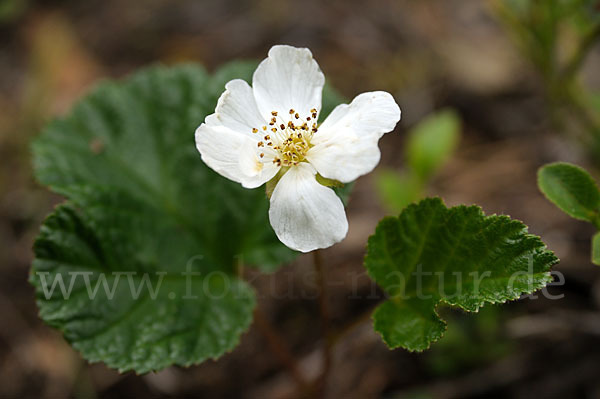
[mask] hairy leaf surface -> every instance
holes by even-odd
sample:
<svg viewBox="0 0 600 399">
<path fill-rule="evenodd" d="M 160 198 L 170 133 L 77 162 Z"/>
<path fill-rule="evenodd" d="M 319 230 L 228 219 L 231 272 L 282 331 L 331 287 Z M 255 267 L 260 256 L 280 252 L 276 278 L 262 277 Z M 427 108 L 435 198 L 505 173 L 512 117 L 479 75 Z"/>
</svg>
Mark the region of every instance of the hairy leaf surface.
<svg viewBox="0 0 600 399">
<path fill-rule="evenodd" d="M 375 233 L 369 239 L 365 265 L 369 274 L 387 294 L 389 298 L 375 310 L 373 317 L 375 329 L 390 348 L 402 347 L 419 351 L 426 349 L 444 334 L 445 325 L 436 312 L 436 307 L 441 303 L 458 307 L 467 311 L 476 311 L 486 303 L 500 303 L 518 298 L 523 294 L 532 292 L 543 287 L 552 280 L 549 267 L 559 260 L 549 251 L 538 237 L 528 234 L 525 224 L 505 216 L 493 215 L 486 217 L 478 206 L 460 206 L 447 208 L 439 198 L 430 198 L 409 206 L 397 217 L 386 217 L 379 224 Z"/>
</svg>

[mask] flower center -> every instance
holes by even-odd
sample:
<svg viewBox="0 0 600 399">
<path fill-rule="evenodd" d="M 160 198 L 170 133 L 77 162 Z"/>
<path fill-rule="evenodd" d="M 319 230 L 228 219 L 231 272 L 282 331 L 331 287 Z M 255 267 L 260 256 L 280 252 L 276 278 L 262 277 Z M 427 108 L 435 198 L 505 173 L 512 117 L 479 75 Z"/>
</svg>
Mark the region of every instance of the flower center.
<svg viewBox="0 0 600 399">
<path fill-rule="evenodd" d="M 261 129 L 253 128 L 252 133 L 257 134 L 262 131 L 263 137 L 257 144 L 259 148 L 271 149 L 275 151 L 275 155 L 271 161 L 279 166 L 293 166 L 305 161 L 305 157 L 311 146 L 310 141 L 318 129 L 317 122 L 317 111 L 314 107 L 310 112 L 309 116 L 303 117 L 293 109 L 289 109 L 289 114 L 285 120 L 283 116 L 279 116 L 277 111 L 272 111 L 269 126 L 262 126 Z M 258 155 L 262 158 L 266 155 L 262 152 Z"/>
</svg>

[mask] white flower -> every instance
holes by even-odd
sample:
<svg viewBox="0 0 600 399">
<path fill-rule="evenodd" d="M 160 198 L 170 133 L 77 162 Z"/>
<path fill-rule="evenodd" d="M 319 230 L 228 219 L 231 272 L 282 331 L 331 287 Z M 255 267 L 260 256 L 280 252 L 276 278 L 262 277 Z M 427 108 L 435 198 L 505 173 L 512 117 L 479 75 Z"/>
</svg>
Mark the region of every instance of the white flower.
<svg viewBox="0 0 600 399">
<path fill-rule="evenodd" d="M 271 48 L 267 58 L 260 63 L 253 76 L 252 88 L 243 80 L 238 79 L 228 82 L 219 100 L 214 114 L 208 116 L 195 133 L 196 144 L 204 162 L 218 173 L 249 188 L 256 188 L 276 177 L 279 179 L 270 199 L 269 219 L 279 239 L 290 248 L 304 252 L 328 247 L 342 240 L 347 235 L 348 225 L 343 204 L 333 190 L 317 182 L 317 173 L 326 178 L 348 183 L 373 170 L 380 160 L 378 141 L 385 133 L 392 131 L 400 118 L 400 109 L 389 93 L 379 91 L 360 94 L 349 104 L 338 105 L 321 125 L 317 124 L 325 78 L 309 49 L 280 45 Z"/>
</svg>

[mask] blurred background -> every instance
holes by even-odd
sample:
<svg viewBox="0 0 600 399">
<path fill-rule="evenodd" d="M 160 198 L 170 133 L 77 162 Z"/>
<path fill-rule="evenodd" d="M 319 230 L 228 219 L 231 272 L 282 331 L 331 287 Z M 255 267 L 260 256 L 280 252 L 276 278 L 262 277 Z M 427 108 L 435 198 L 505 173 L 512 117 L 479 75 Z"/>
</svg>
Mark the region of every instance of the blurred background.
<svg viewBox="0 0 600 399">
<path fill-rule="evenodd" d="M 449 205 L 478 203 L 486 213 L 507 214 L 526 223 L 560 258 L 558 284 L 543 294 L 501 306 L 488 306 L 476 315 L 440 309 L 449 326 L 445 337 L 424 354 L 388 350 L 366 320 L 339 339 L 328 389 L 330 398 L 600 398 L 600 269 L 590 263 L 591 225 L 571 220 L 543 197 L 536 187 L 536 170 L 545 163 L 560 160 L 584 166 L 596 176 L 600 158 L 600 0 L 386 0 L 365 2 L 356 0 L 167 1 L 77 0 L 66 1 L 0 0 L 0 398 L 294 398 L 295 386 L 254 325 L 244 336 L 240 346 L 220 359 L 187 369 L 175 367 L 150 375 L 120 374 L 100 364 L 89 365 L 59 335 L 38 319 L 33 290 L 27 281 L 32 255 L 31 246 L 43 218 L 61 199 L 35 183 L 31 170 L 29 144 L 49 119 L 63 114 L 100 79 L 119 78 L 152 63 L 201 62 L 211 71 L 226 61 L 240 58 L 262 59 L 274 43 L 310 47 L 330 83 L 349 100 L 362 91 L 385 90 L 393 94 L 402 108 L 402 122 L 379 142 L 383 156 L 379 170 L 357 181 L 349 206 L 349 238 L 325 252 L 328 262 L 328 294 L 334 326 L 342 326 L 375 304 L 382 295 L 364 274 L 362 263 L 366 240 L 382 216 L 397 213 L 405 204 L 425 195 L 441 195 Z M 303 277 L 312 270 L 310 257 L 303 257 L 273 274 L 248 276 L 259 293 L 260 308 L 287 340 L 306 376 L 317 376 L 321 368 L 317 302 L 314 296 L 290 293 L 309 292 L 315 285 Z M 444 142 L 444 162 L 423 174 L 407 165 L 407 151 L 418 132 L 430 135 L 431 145 Z"/>
</svg>

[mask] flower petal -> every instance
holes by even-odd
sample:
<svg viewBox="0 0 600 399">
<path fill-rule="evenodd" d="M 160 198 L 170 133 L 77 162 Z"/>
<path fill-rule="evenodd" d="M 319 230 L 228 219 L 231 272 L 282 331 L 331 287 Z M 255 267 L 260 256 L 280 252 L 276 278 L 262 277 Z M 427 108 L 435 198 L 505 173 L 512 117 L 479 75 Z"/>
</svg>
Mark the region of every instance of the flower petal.
<svg viewBox="0 0 600 399">
<path fill-rule="evenodd" d="M 242 149 L 239 158 L 239 166 L 241 171 L 245 174 L 242 184 L 245 188 L 255 188 L 260 186 L 273 178 L 277 173 L 281 167 L 276 165 L 273 161 L 277 154 L 272 148 L 264 148 L 258 151 L 255 142 L 245 144 L 253 147 L 251 148 Z M 262 154 L 262 159 L 260 156 Z"/>
<path fill-rule="evenodd" d="M 294 109 L 304 117 L 310 114 L 310 109 L 315 108 L 320 111 L 322 90 L 325 80 L 324 76 L 308 48 L 297 48 L 285 45 L 278 45 L 271 48 L 266 59 L 261 62 L 253 76 L 253 90 L 261 115 L 269 116 L 271 111 L 277 111 L 283 116 L 288 114 L 289 109 Z"/>
<path fill-rule="evenodd" d="M 209 115 L 206 119 L 206 123 L 211 126 L 224 126 L 235 132 L 246 134 L 252 136 L 252 128 L 260 129 L 266 122 L 259 112 L 252 89 L 245 80 L 237 79 L 227 82 L 225 91 L 219 98 L 214 115 Z M 254 139 L 260 139 L 257 135 Z"/>
<path fill-rule="evenodd" d="M 311 142 L 314 146 L 307 153 L 307 159 L 323 177 L 333 179 L 347 183 L 373 170 L 380 160 L 380 152 L 378 146 L 378 141 L 384 134 L 393 130 L 400 119 L 400 109 L 391 95 L 385 92 L 370 92 L 358 95 L 349 105 L 345 104 L 337 106 L 319 128 Z"/>
<path fill-rule="evenodd" d="M 245 188 L 256 188 L 275 176 L 279 168 L 271 162 L 259 158 L 256 149 L 256 141 L 250 136 L 233 131 L 222 125 L 213 126 L 203 123 L 195 132 L 196 145 L 204 163 L 221 175 L 229 179 L 242 184 Z M 256 163 L 262 161 L 261 166 Z"/>
<path fill-rule="evenodd" d="M 282 177 L 275 187 L 270 202 L 269 219 L 280 241 L 290 248 L 303 252 L 309 252 L 316 249 L 328 247 L 344 239 L 347 233 L 348 225 L 343 204 L 333 190 L 318 183 L 315 178 L 316 172 L 308 163 L 302 163 L 289 169 Z"/>
</svg>

